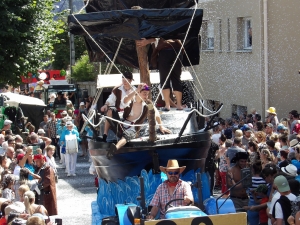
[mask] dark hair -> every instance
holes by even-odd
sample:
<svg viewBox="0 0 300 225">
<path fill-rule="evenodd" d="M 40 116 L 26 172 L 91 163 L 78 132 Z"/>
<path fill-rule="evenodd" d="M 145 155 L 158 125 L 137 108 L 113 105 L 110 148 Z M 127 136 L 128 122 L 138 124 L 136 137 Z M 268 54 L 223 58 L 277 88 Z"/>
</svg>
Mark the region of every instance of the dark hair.
<svg viewBox="0 0 300 225">
<path fill-rule="evenodd" d="M 255 114 L 255 119 L 256 117 L 257 121 L 260 121 L 261 119 L 261 115 L 259 114 Z"/>
<path fill-rule="evenodd" d="M 235 137 L 234 140 L 234 144 L 240 144 L 242 140 L 243 139 L 239 138 Z"/>
<path fill-rule="evenodd" d="M 258 148 L 258 146 L 256 142 L 254 141 L 249 141 L 248 145 L 252 147 L 253 147 L 254 152 L 257 152 Z"/>
<path fill-rule="evenodd" d="M 254 174 L 260 174 L 262 172 L 262 168 L 261 161 L 256 161 L 252 166 Z"/>
<path fill-rule="evenodd" d="M 285 159 L 287 159 L 288 153 L 283 150 L 280 151 L 280 156 L 284 158 Z"/>
<path fill-rule="evenodd" d="M 219 139 L 223 142 L 225 142 L 227 139 L 225 135 L 223 134 L 222 133 Z"/>
<path fill-rule="evenodd" d="M 5 131 L 5 135 L 12 135 L 12 133 L 13 135 L 12 130 L 8 129 L 6 130 Z"/>
<path fill-rule="evenodd" d="M 280 135 L 279 136 L 279 140 L 285 143 L 287 143 L 288 137 L 286 134 L 282 134 Z"/>
<path fill-rule="evenodd" d="M 272 140 L 268 140 L 267 139 L 266 144 L 272 148 L 275 148 L 275 142 Z"/>
<path fill-rule="evenodd" d="M 265 179 L 267 177 L 270 175 L 273 176 L 277 173 L 276 165 L 272 163 L 269 164 L 268 163 L 262 171 L 261 170 L 260 176 Z"/>
<path fill-rule="evenodd" d="M 258 121 L 257 123 L 256 121 L 256 126 L 258 131 L 263 131 L 264 129 L 264 125 L 262 121 Z"/>
<path fill-rule="evenodd" d="M 4 202 L 1 204 L 1 209 L 2 217 L 6 216 L 5 215 L 5 208 L 12 203 L 10 200 L 8 200 Z"/>
<path fill-rule="evenodd" d="M 288 179 L 288 182 L 290 187 L 291 193 L 295 195 L 295 196 L 299 196 L 300 192 L 299 193 L 300 185 L 300 184 L 297 180 L 293 179 Z"/>
</svg>

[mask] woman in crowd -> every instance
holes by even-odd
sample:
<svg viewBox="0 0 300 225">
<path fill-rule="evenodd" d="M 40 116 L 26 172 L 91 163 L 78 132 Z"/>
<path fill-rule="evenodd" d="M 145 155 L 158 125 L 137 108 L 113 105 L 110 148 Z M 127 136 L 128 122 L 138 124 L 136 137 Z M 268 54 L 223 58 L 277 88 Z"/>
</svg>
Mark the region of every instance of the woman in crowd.
<svg viewBox="0 0 300 225">
<path fill-rule="evenodd" d="M 258 142 L 258 148 L 260 152 L 261 150 L 262 149 L 266 147 L 266 133 L 262 131 L 258 131 L 256 134 L 257 144 Z"/>
<path fill-rule="evenodd" d="M 260 158 L 260 155 L 258 151 L 258 146 L 256 142 L 254 141 L 250 141 L 248 144 L 248 149 L 250 164 L 251 165 L 255 164 Z"/>
<path fill-rule="evenodd" d="M 45 216 L 48 216 L 48 213 L 46 209 L 43 205 L 39 205 L 35 204 L 35 196 L 34 192 L 30 191 L 28 191 L 24 193 L 24 203 L 26 208 L 26 212 L 31 215 L 35 213 L 39 213 Z"/>
<path fill-rule="evenodd" d="M 13 174 L 6 174 L 3 179 L 2 186 L 2 197 L 7 199 L 11 201 L 13 201 L 15 198 L 15 193 L 13 189 L 14 181 L 15 183 L 15 178 Z"/>
<path fill-rule="evenodd" d="M 33 160 L 33 148 L 32 146 L 28 146 L 27 149 L 26 153 L 22 159 L 19 164 L 23 169 L 23 167 L 28 169 L 30 171 L 28 179 L 31 180 L 33 179 L 33 176 L 30 174 L 34 173 L 35 169 L 34 163 Z"/>
<path fill-rule="evenodd" d="M 262 168 L 265 168 L 266 165 L 274 162 L 274 155 L 271 153 L 270 152 L 267 148 L 263 148 L 260 153 L 261 165 L 262 163 Z"/>
<path fill-rule="evenodd" d="M 57 174 L 57 166 L 55 160 L 53 156 L 55 152 L 56 147 L 52 145 L 49 145 L 45 148 L 46 152 L 46 156 L 45 154 L 47 162 L 49 165 L 50 166 L 51 166 L 56 176 Z"/>
<path fill-rule="evenodd" d="M 222 193 L 225 193 L 227 189 L 226 179 L 226 175 L 227 173 L 228 167 L 225 155 L 228 147 L 226 140 L 226 137 L 223 133 L 219 139 L 219 149 L 217 157 L 220 160 L 219 165 L 219 171 L 221 179 L 221 187 Z M 229 144 L 231 145 L 232 143 Z M 232 146 L 228 146 L 230 147 Z"/>
</svg>

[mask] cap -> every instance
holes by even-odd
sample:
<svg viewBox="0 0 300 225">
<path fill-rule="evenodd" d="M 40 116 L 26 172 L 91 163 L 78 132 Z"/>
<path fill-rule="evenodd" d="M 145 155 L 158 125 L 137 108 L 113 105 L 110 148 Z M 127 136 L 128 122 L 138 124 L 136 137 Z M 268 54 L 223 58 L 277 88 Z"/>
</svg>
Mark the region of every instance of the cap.
<svg viewBox="0 0 300 225">
<path fill-rule="evenodd" d="M 23 159 L 24 155 L 24 154 L 21 153 L 17 155 L 17 160 L 19 161 Z"/>
<path fill-rule="evenodd" d="M 4 125 L 7 125 L 12 124 L 12 121 L 7 119 L 7 120 L 4 121 Z"/>
<path fill-rule="evenodd" d="M 124 72 L 123 75 L 126 79 L 135 80 L 133 78 L 133 74 L 130 72 Z"/>
<path fill-rule="evenodd" d="M 80 106 L 85 105 L 85 104 L 86 103 L 82 102 L 81 101 Z"/>
<path fill-rule="evenodd" d="M 56 98 L 56 96 L 53 92 L 50 96 L 50 98 Z"/>
<path fill-rule="evenodd" d="M 282 130 L 286 130 L 289 129 L 282 124 L 279 124 L 277 127 L 277 131 Z"/>
<path fill-rule="evenodd" d="M 240 130 L 245 131 L 251 131 L 250 126 L 249 128 L 248 124 L 243 125 L 240 129 Z"/>
<path fill-rule="evenodd" d="M 67 121 L 66 124 L 66 126 L 73 126 L 73 125 L 72 121 Z"/>
<path fill-rule="evenodd" d="M 280 175 L 281 176 L 277 176 L 274 181 L 274 183 L 276 186 L 279 192 L 283 192 L 290 191 L 290 187 L 287 180 L 284 176 Z"/>
<path fill-rule="evenodd" d="M 68 100 L 67 99 L 66 104 L 72 104 L 72 101 Z"/>
<path fill-rule="evenodd" d="M 60 113 L 63 115 L 67 115 L 67 110 L 66 112 L 65 110 Z"/>
<path fill-rule="evenodd" d="M 142 87 L 141 91 L 145 91 L 143 90 L 147 91 L 150 91 L 150 87 L 146 84 Z"/>
<path fill-rule="evenodd" d="M 38 132 L 36 133 L 41 134 L 45 134 L 45 131 L 42 129 L 38 129 Z"/>
<path fill-rule="evenodd" d="M 273 128 L 273 124 L 271 123 L 267 123 L 266 126 L 268 127 Z"/>
</svg>

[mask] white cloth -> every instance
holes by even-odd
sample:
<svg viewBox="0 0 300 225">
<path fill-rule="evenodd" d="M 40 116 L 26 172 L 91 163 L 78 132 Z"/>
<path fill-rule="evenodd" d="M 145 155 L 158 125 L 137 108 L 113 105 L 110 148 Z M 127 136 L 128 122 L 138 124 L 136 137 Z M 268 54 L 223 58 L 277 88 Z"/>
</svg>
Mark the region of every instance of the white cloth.
<svg viewBox="0 0 300 225">
<path fill-rule="evenodd" d="M 20 169 L 22 168 L 18 165 L 16 165 L 13 173 L 15 176 L 19 178 L 20 174 Z"/>
<path fill-rule="evenodd" d="M 221 137 L 221 133 L 217 133 L 219 134 L 214 134 L 212 135 L 212 139 L 218 146 L 219 144 L 219 138 Z"/>
<path fill-rule="evenodd" d="M 280 194 L 281 193 L 277 192 L 273 195 L 269 209 L 269 214 L 272 214 L 272 212 L 275 202 L 280 198 Z M 268 218 L 268 225 L 272 225 L 271 220 L 272 219 Z"/>
<path fill-rule="evenodd" d="M 275 206 L 275 218 L 277 219 L 281 219 L 285 218 L 283 216 L 282 208 L 280 204 L 278 203 L 276 203 Z M 293 194 L 291 193 L 285 196 L 291 201 L 295 201 L 296 200 L 296 196 Z M 282 225 L 285 225 L 285 222 L 283 221 Z"/>
<path fill-rule="evenodd" d="M 47 164 L 52 167 L 53 170 L 56 175 L 57 173 L 57 165 L 53 156 L 50 158 L 49 156 L 45 155 L 46 156 Z"/>
<path fill-rule="evenodd" d="M 77 153 L 74 153 L 70 154 L 65 154 L 65 160 L 66 168 L 66 172 L 69 174 L 75 174 L 76 170 L 77 157 Z"/>
<path fill-rule="evenodd" d="M 112 92 L 109 96 L 107 100 L 106 101 L 109 105 L 110 106 L 115 106 L 116 101 L 116 97 L 114 93 Z M 123 85 L 122 85 L 117 89 L 121 90 L 122 94 L 121 95 L 121 99 L 122 99 L 127 95 L 129 91 L 127 91 L 125 90 Z M 122 104 L 122 100 L 120 104 L 120 109 L 125 109 L 123 108 L 127 107 Z M 133 86 L 134 90 L 136 89 Z"/>
</svg>

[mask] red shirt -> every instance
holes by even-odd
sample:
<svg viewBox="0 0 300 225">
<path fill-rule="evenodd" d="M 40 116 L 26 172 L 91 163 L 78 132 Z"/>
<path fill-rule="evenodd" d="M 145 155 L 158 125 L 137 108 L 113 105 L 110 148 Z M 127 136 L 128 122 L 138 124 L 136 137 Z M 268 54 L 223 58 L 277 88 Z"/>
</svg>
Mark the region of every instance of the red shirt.
<svg viewBox="0 0 300 225">
<path fill-rule="evenodd" d="M 267 223 L 268 221 L 268 217 L 266 211 L 266 209 L 261 209 L 259 212 L 259 219 L 260 223 Z M 261 204 L 267 203 L 268 201 L 268 197 L 263 198 L 261 200 Z"/>
<path fill-rule="evenodd" d="M 0 220 L 0 225 L 7 225 L 7 221 L 4 215 Z"/>
</svg>

